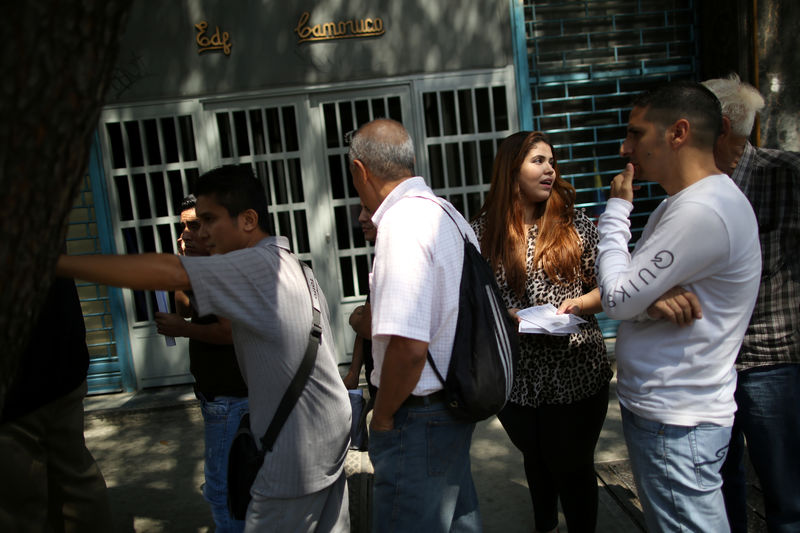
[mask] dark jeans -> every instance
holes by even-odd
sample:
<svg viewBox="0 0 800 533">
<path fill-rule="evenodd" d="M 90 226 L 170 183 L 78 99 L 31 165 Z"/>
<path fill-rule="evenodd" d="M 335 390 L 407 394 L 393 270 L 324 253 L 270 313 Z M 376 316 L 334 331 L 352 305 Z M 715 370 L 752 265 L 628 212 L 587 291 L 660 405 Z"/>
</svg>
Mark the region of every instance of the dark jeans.
<svg viewBox="0 0 800 533">
<path fill-rule="evenodd" d="M 594 469 L 594 451 L 607 412 L 609 389 L 607 384 L 596 393 L 585 399 L 567 405 L 544 405 L 534 408 L 511 403 L 507 404 L 498 416 L 511 441 L 523 454 L 525 471 L 532 499 L 536 526 L 538 531 L 550 531 L 558 525 L 558 499 L 560 498 L 569 533 L 595 532 L 598 507 L 597 482 Z"/>
<path fill-rule="evenodd" d="M 739 373 L 735 396 L 737 408 L 727 460 L 722 468 L 723 490 L 730 525 L 734 533 L 747 533 L 746 507 L 746 482 L 743 461 L 744 449 L 743 436 L 746 440 L 750 459 L 762 487 L 767 525 L 770 532 L 800 532 L 800 422 L 800 364 L 787 364 L 762 367 Z"/>
</svg>

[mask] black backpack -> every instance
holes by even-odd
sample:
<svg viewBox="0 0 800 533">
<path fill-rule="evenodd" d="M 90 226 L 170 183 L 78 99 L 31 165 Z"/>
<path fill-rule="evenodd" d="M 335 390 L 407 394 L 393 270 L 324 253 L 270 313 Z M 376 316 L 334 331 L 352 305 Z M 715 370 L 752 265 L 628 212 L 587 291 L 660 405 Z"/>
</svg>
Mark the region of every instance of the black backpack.
<svg viewBox="0 0 800 533">
<path fill-rule="evenodd" d="M 446 380 L 442 376 L 428 351 L 427 359 L 439 380 L 443 385 L 447 403 L 454 416 L 465 421 L 476 422 L 497 414 L 504 406 L 510 394 L 519 352 L 519 342 L 516 322 L 508 313 L 503 302 L 494 274 L 489 264 L 464 234 L 464 257 L 460 285 L 459 308 L 454 342 Z M 442 204 L 436 201 L 460 231 L 455 219 Z"/>
</svg>

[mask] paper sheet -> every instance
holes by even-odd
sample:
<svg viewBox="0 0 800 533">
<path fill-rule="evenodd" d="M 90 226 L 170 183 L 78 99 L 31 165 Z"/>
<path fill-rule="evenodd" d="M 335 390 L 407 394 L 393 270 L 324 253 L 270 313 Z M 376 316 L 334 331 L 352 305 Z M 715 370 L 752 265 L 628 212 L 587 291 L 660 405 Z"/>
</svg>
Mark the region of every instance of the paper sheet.
<svg viewBox="0 0 800 533">
<path fill-rule="evenodd" d="M 170 312 L 168 302 L 168 294 L 166 291 L 159 290 L 155 291 L 158 309 L 159 312 L 168 313 Z M 175 346 L 176 342 L 175 338 L 171 336 L 165 336 L 165 342 L 167 346 Z"/>
<path fill-rule="evenodd" d="M 557 335 L 566 335 L 579 332 L 579 324 L 587 321 L 575 315 L 569 314 L 556 314 L 557 308 L 551 304 L 546 305 L 536 306 L 521 310 L 517 313 L 521 320 L 519 327 L 519 332 L 523 333 Z"/>
</svg>

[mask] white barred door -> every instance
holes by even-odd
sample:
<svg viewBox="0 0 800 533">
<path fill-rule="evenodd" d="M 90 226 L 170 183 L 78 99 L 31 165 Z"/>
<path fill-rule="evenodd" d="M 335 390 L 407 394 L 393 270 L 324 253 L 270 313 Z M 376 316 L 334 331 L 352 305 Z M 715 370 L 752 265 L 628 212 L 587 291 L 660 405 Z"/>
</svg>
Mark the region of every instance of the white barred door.
<svg viewBox="0 0 800 533">
<path fill-rule="evenodd" d="M 360 87 L 277 95 L 233 96 L 155 105 L 105 109 L 101 117 L 100 135 L 114 237 L 118 253 L 174 252 L 179 229 L 179 200 L 192 189 L 194 180 L 203 172 L 222 165 L 249 165 L 262 181 L 268 196 L 272 232 L 288 237 L 295 252 L 313 267 L 329 304 L 340 364 L 348 363 L 354 335 L 346 320 L 353 308 L 365 299 L 373 249 L 364 239 L 356 219 L 361 205 L 348 170 L 345 134 L 374 118 L 389 117 L 404 123 L 414 139 L 417 156 L 417 173 L 425 177 L 437 193 L 448 198 L 467 216 L 475 215 L 488 188 L 492 161 L 498 141 L 512 132 L 517 124 L 512 70 L 507 68 L 484 73 L 434 76 Z M 154 326 L 155 298 L 153 292 L 123 290 L 134 367 L 139 388 L 191 381 L 185 338 L 174 347 L 167 347 Z"/>
</svg>

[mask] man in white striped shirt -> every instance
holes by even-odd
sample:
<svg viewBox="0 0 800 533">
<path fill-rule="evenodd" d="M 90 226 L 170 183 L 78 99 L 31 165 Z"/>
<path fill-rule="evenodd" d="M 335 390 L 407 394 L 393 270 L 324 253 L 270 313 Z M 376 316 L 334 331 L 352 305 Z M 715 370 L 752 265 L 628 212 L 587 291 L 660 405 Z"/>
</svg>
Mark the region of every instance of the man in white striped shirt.
<svg viewBox="0 0 800 533">
<path fill-rule="evenodd" d="M 229 318 L 238 363 L 247 384 L 252 432 L 259 441 L 271 422 L 283 395 L 303 360 L 313 322 L 311 289 L 297 258 L 290 252 L 287 238 L 269 235 L 267 221 L 267 202 L 262 185 L 249 168 L 221 167 L 203 175 L 196 181 L 196 213 L 201 222 L 200 235 L 213 255 L 206 257 L 175 256 L 171 254 L 144 254 L 121 256 L 61 256 L 57 269 L 60 273 L 101 283 L 138 289 L 194 290 L 194 303 L 200 315 L 213 314 Z M 251 488 L 252 499 L 247 510 L 245 532 L 262 531 L 297 532 L 314 530 L 343 533 L 349 530 L 348 499 L 343 463 L 348 449 L 351 412 L 348 397 L 337 368 L 326 300 L 318 291 L 322 333 L 313 368 L 298 399 L 265 459 Z"/>
<path fill-rule="evenodd" d="M 463 263 L 463 234 L 478 246 L 473 230 L 449 202 L 436 197 L 421 177 L 415 176 L 413 142 L 403 126 L 393 120 L 379 119 L 363 125 L 351 139 L 349 158 L 353 182 L 364 205 L 374 213 L 372 219 L 378 230 L 370 285 L 372 298 L 373 383 L 379 386 L 371 424 L 369 452 L 375 471 L 373 507 L 373 526 L 376 531 L 481 531 L 477 499 L 470 469 L 469 451 L 474 424 L 455 420 L 443 401 L 442 385 L 427 362 L 428 351 L 442 374 L 448 369 L 458 314 L 460 274 Z M 459 222 L 455 225 L 447 213 Z"/>
</svg>

